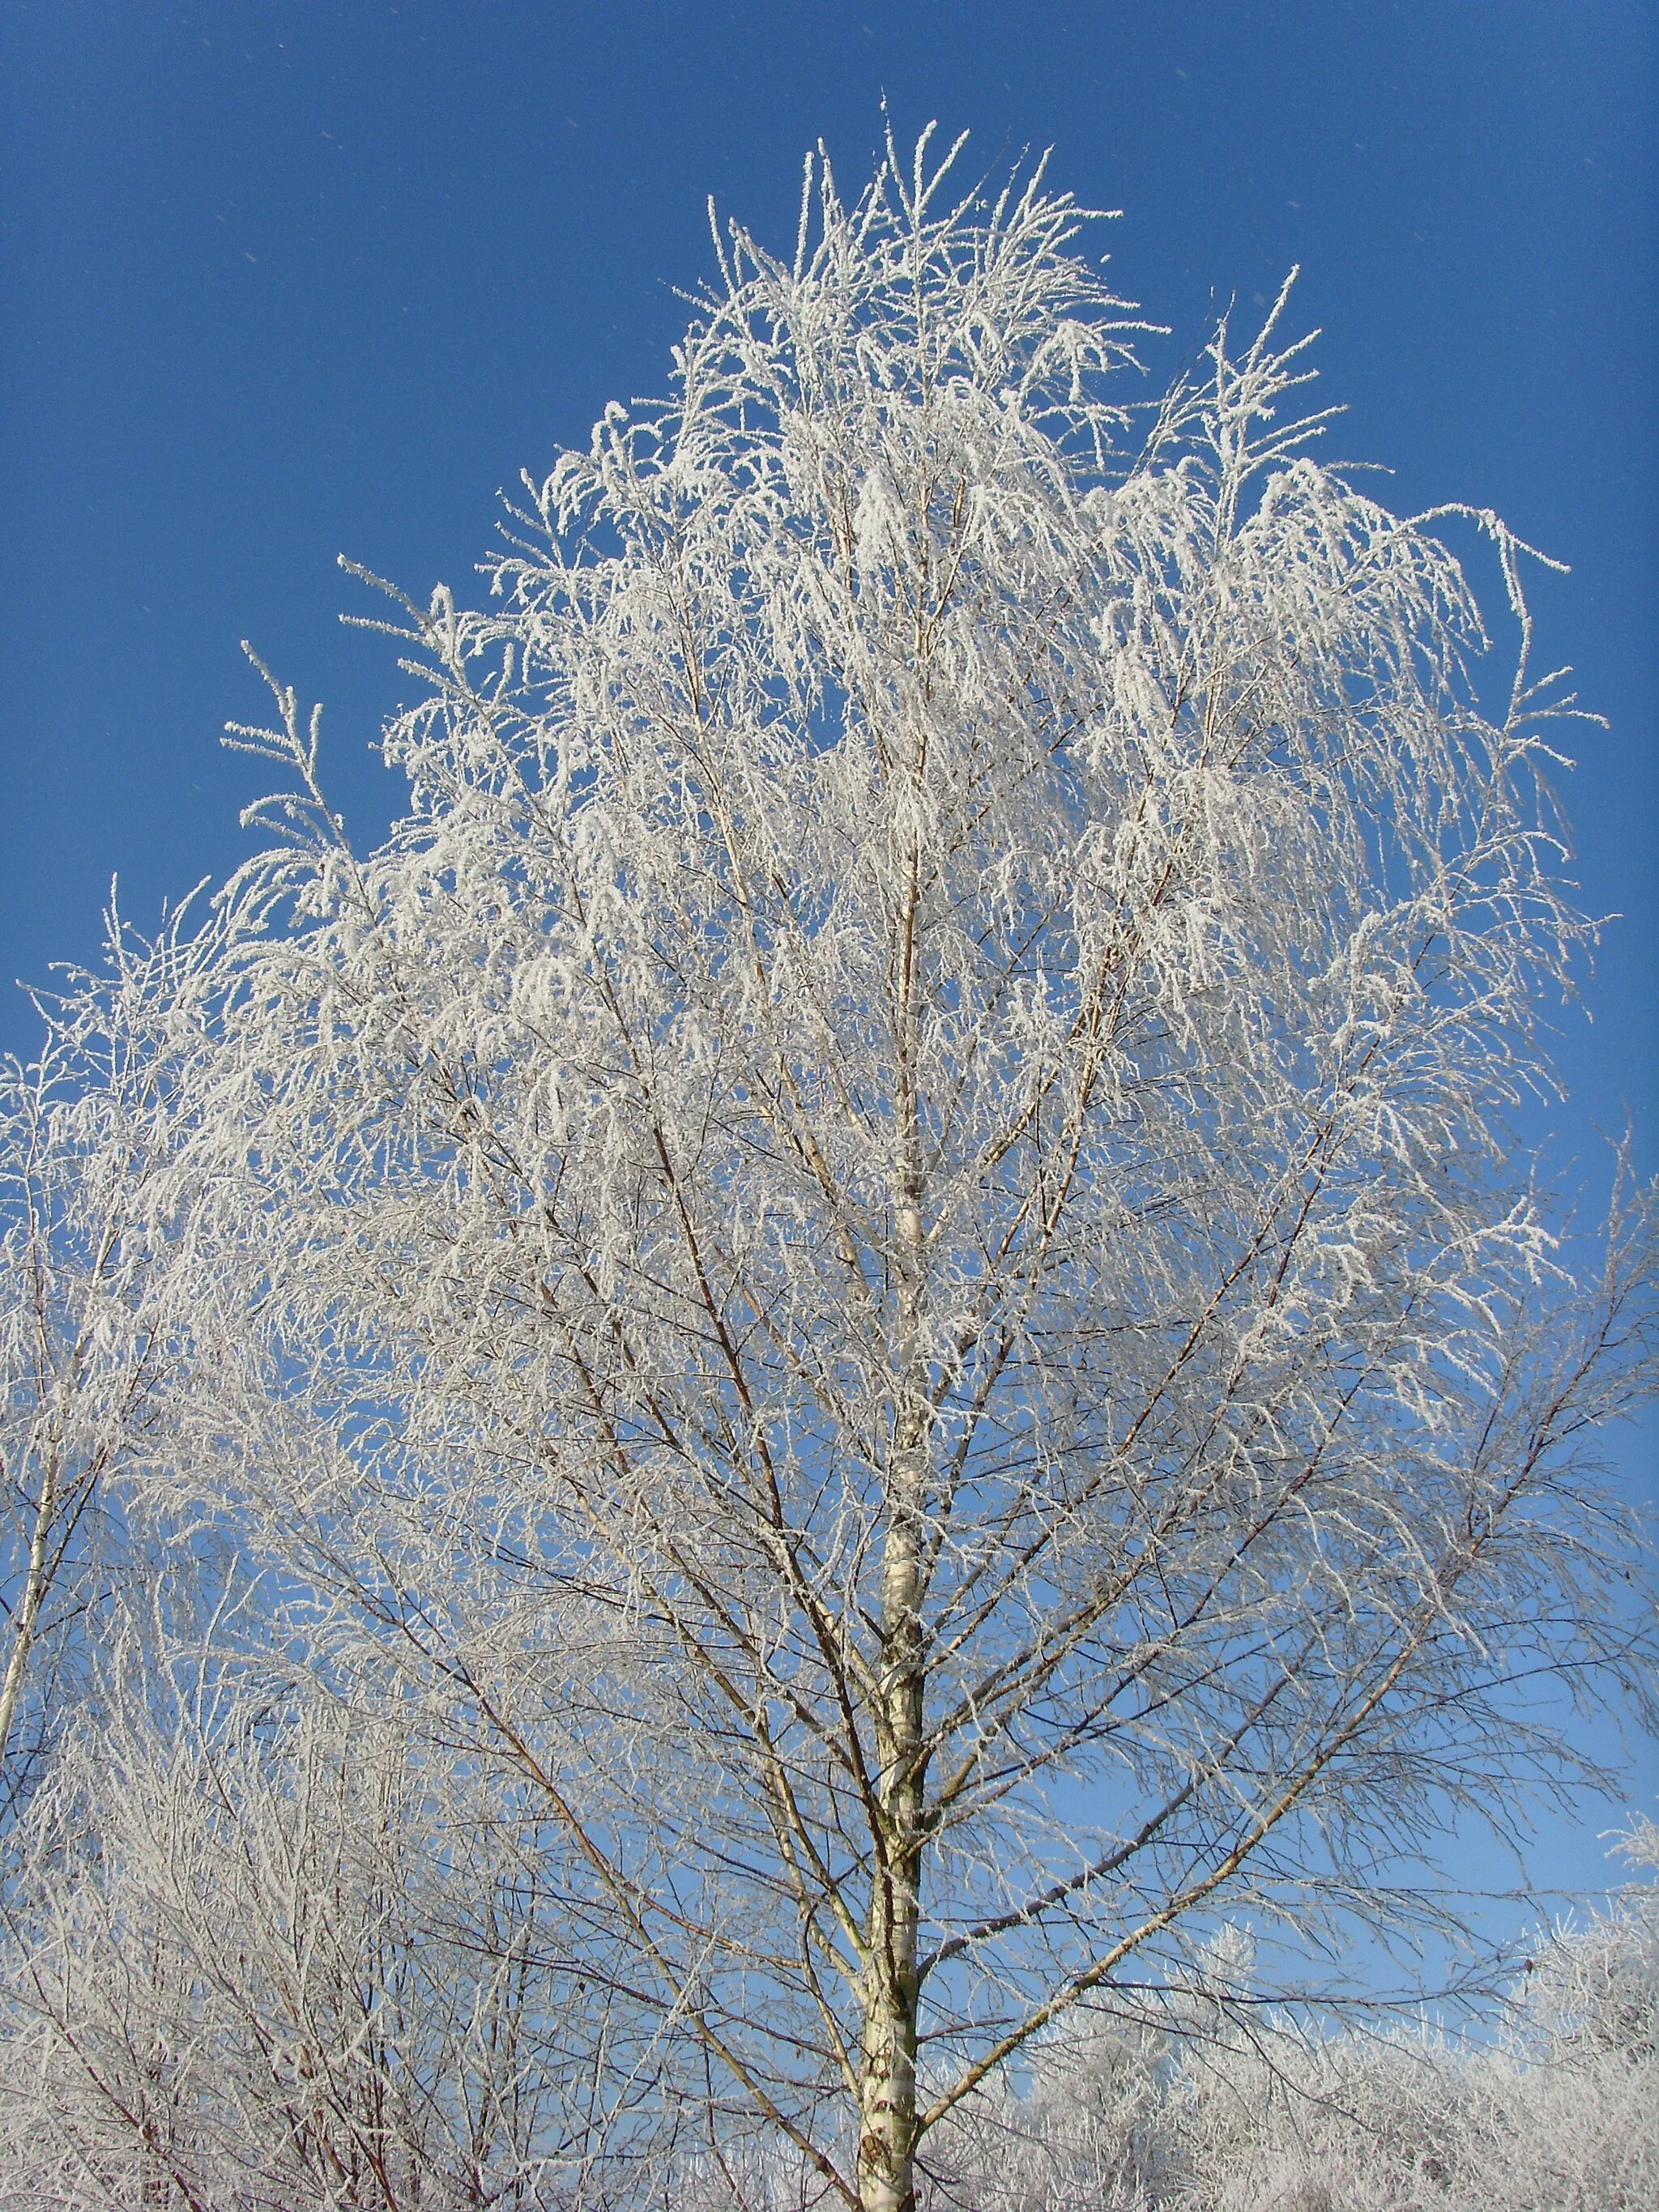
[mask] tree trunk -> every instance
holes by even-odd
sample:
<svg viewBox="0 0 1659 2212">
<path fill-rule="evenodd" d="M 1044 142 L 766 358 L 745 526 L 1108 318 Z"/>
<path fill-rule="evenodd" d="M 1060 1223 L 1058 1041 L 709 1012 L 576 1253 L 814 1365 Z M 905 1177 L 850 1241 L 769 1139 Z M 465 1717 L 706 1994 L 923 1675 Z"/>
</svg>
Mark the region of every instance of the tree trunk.
<svg viewBox="0 0 1659 2212">
<path fill-rule="evenodd" d="M 31 1543 L 23 1585 L 13 1612 L 11 1647 L 0 1692 L 0 1777 L 4 1775 L 24 1680 L 30 1664 L 41 1613 L 52 1581 L 52 1540 L 58 1508 L 58 1455 L 55 1443 L 47 1454 L 33 1519 Z"/>
<path fill-rule="evenodd" d="M 917 1603 L 921 1564 L 921 1502 L 915 1495 L 893 1501 L 884 1560 L 883 1601 L 885 1659 L 878 1819 L 874 1836 L 868 1952 L 863 2010 L 858 2185 L 862 2212 L 915 2212 L 914 2161 L 916 2137 L 917 1970 L 923 1781 L 921 1752 L 923 1688 Z M 921 1451 L 914 1445 L 903 1456 L 913 1468 Z"/>
<path fill-rule="evenodd" d="M 877 1813 L 872 1837 L 872 1881 L 862 2030 L 858 2185 L 862 2212 L 914 2212 L 917 2096 L 918 1948 L 925 1769 L 922 1740 L 925 1669 L 921 1611 L 929 1440 L 923 1320 L 927 1260 L 922 1210 L 924 1178 L 916 1072 L 920 1028 L 917 984 L 921 855 L 911 847 L 901 935 L 895 1040 L 897 1058 L 895 1216 L 899 1315 L 893 1435 L 882 1575 L 882 1669 L 877 1724 L 880 1762 Z"/>
</svg>

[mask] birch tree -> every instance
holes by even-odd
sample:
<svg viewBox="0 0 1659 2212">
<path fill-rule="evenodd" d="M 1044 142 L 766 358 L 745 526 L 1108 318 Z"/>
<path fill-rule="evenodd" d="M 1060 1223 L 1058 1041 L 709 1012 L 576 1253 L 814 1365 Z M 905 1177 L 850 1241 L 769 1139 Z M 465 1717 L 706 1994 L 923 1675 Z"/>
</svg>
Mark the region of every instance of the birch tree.
<svg viewBox="0 0 1659 2212">
<path fill-rule="evenodd" d="M 85 1688 L 75 1655 L 118 1579 L 132 1528 L 125 1484 L 149 1461 L 179 1371 L 159 1300 L 155 1249 L 176 1235 L 179 1185 L 168 1151 L 184 1076 L 204 1042 L 201 1006 L 223 991 L 232 907 L 192 921 L 188 901 L 150 941 L 134 937 L 111 905 L 106 963 L 99 974 L 70 973 L 58 996 L 40 1001 L 48 1036 L 36 1060 L 0 1064 L 0 1603 L 4 1608 L 3 1659 L 0 1661 L 0 1808 L 11 1812 Z"/>
<path fill-rule="evenodd" d="M 851 204 L 811 161 L 792 257 L 728 228 L 659 406 L 619 405 L 529 494 L 477 611 L 442 589 L 390 618 L 419 695 L 385 732 L 410 808 L 378 850 L 354 853 L 319 787 L 316 734 L 280 684 L 275 722 L 236 736 L 295 770 L 273 847 L 232 890 L 262 933 L 224 988 L 179 1124 L 199 1203 L 173 1262 L 174 1326 L 202 1377 L 188 1458 L 283 1560 L 331 1666 L 395 1671 L 411 1710 L 532 1788 L 559 1835 L 561 1909 L 626 1957 L 594 1978 L 654 2026 L 663 2129 L 695 2112 L 709 2187 L 763 2153 L 802 2199 L 909 2212 L 933 2130 L 1077 2006 L 1145 2014 L 1176 1959 L 1230 1911 L 1310 1940 L 1421 1926 L 1425 1891 L 1389 1869 L 1470 1808 L 1510 1829 L 1522 1785 L 1583 1770 L 1516 1687 L 1546 1672 L 1584 1698 L 1629 1658 L 1628 1534 L 1592 1485 L 1586 1443 L 1651 1374 L 1650 1217 L 1628 1212 L 1599 1278 L 1576 1282 L 1516 1117 L 1553 1087 L 1538 1030 L 1589 934 L 1559 882 L 1565 836 L 1539 775 L 1558 689 L 1532 681 L 1518 543 L 1489 514 L 1396 517 L 1313 453 L 1323 418 L 1297 414 L 1308 342 L 1216 331 L 1202 372 L 1146 407 L 1129 350 L 1137 327 L 1077 243 L 1085 212 L 1036 177 L 960 198 L 925 140 Z M 1492 710 L 1474 680 L 1488 638 L 1448 532 L 1485 533 L 1518 641 L 1518 672 Z"/>
<path fill-rule="evenodd" d="M 98 2212 L 149 2203 L 210 2212 L 399 2212 L 418 2206 L 532 2205 L 557 2200 L 542 2184 L 581 2170 L 572 2138 L 591 2134 L 605 2014 L 572 2007 L 567 1930 L 544 1916 L 537 1808 L 522 1803 L 383 1714 L 372 1721 L 296 1680 L 234 1623 L 258 1593 L 240 1590 L 193 1649 L 161 1632 L 116 1649 L 95 1710 L 79 1714 L 15 1837 L 10 1945 L 0 1993 L 0 2203 Z"/>
</svg>

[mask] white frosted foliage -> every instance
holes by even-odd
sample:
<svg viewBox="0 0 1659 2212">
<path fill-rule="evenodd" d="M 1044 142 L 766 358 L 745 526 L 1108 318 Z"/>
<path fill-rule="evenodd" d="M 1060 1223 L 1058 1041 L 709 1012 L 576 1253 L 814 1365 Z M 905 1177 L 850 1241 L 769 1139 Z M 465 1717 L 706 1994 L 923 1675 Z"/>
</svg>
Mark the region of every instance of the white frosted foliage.
<svg viewBox="0 0 1659 2212">
<path fill-rule="evenodd" d="M 1650 1376 L 1647 1215 L 1626 1212 L 1595 1281 L 1576 1283 L 1513 1115 L 1553 1087 L 1535 1032 L 1588 934 L 1558 881 L 1565 848 L 1539 770 L 1557 690 L 1531 682 L 1518 545 L 1490 515 L 1395 516 L 1316 453 L 1323 418 L 1297 414 L 1307 343 L 1218 331 L 1201 372 L 1149 407 L 1130 350 L 1138 326 L 1080 252 L 1085 214 L 1036 177 L 962 201 L 926 142 L 850 205 L 811 163 L 793 260 L 729 230 L 659 405 L 617 406 L 530 494 L 476 611 L 441 590 L 392 622 L 420 694 L 385 733 L 410 805 L 380 849 L 354 854 L 320 792 L 316 740 L 279 684 L 280 727 L 237 734 L 297 770 L 296 794 L 254 811 L 277 841 L 221 898 L 211 992 L 181 1016 L 155 1282 L 186 1375 L 162 1488 L 271 1561 L 286 1628 L 340 1696 L 536 1808 L 537 1900 L 594 1952 L 592 2140 L 524 2138 L 516 2172 L 620 2176 L 696 2152 L 705 2179 L 782 2157 L 810 2197 L 905 2212 L 930 2155 L 1079 2004 L 1109 1999 L 1153 2035 L 1189 1952 L 1225 1911 L 1301 1936 L 1413 1928 L 1437 1908 L 1389 1869 L 1456 1807 L 1510 1819 L 1518 1784 L 1578 1771 L 1573 1742 L 1511 1694 L 1522 1670 L 1556 1669 L 1586 1694 L 1628 1638 L 1601 1592 L 1631 1554 L 1589 1485 L 1584 1443 Z M 1492 550 L 1521 662 L 1493 710 L 1470 674 L 1488 642 L 1449 531 Z"/>
</svg>

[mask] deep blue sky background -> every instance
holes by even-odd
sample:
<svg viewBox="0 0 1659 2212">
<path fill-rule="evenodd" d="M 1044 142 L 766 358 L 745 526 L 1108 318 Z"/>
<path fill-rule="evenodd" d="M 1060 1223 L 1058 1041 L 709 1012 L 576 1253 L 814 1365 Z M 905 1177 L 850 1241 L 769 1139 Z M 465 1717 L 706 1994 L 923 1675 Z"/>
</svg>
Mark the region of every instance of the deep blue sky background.
<svg viewBox="0 0 1659 2212">
<path fill-rule="evenodd" d="M 1393 466 L 1392 502 L 1489 504 L 1575 573 L 1532 580 L 1545 665 L 1569 659 L 1611 730 L 1582 732 L 1569 793 L 1587 904 L 1623 913 L 1563 1045 L 1576 1101 L 1560 1123 L 1566 1157 L 1636 1109 L 1644 1164 L 1655 1167 L 1656 799 L 1656 102 L 1659 15 L 1644 0 L 746 0 L 736 6 L 656 0 L 0 0 L 0 978 L 45 979 L 51 961 L 91 955 L 111 873 L 133 921 L 246 849 L 234 818 L 259 772 L 216 744 L 226 718 L 262 719 L 264 702 L 237 648 L 244 635 L 326 713 L 327 782 L 359 836 L 378 831 L 397 798 L 367 747 L 404 687 L 385 643 L 339 629 L 337 611 L 364 603 L 332 563 L 342 550 L 422 598 L 438 577 L 465 591 L 495 525 L 496 490 L 585 436 L 607 398 L 660 392 L 684 308 L 670 290 L 711 271 L 705 195 L 781 246 L 792 242 L 802 152 L 822 135 L 848 187 L 867 175 L 884 89 L 902 142 L 930 118 L 972 131 L 975 163 L 1053 144 L 1054 179 L 1124 216 L 1106 238 L 1118 287 L 1174 330 L 1146 358 L 1167 375 L 1231 294 L 1246 313 L 1300 262 L 1295 322 L 1320 326 L 1323 398 L 1350 404 L 1332 449 Z M 1551 1828 L 1540 1871 L 1564 1882 L 1596 1878 L 1591 1828 Z M 34 1020 L 21 994 L 0 991 L 0 1048 L 27 1048 Z"/>
</svg>

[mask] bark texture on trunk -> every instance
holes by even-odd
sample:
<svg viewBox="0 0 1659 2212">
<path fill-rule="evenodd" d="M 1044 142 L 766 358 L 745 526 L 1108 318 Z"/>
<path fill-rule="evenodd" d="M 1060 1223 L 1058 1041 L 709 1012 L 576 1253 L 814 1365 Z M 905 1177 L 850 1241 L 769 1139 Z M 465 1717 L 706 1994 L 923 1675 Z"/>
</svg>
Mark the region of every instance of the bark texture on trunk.
<svg viewBox="0 0 1659 2212">
<path fill-rule="evenodd" d="M 923 1323 L 927 1266 L 923 1160 L 917 1079 L 919 1022 L 917 959 L 920 914 L 920 854 L 913 848 L 908 860 L 899 950 L 896 1020 L 897 1152 L 894 1192 L 898 1303 L 895 1398 L 881 1586 L 882 1662 L 876 1721 L 879 1760 L 878 1802 L 872 1827 L 871 1891 L 860 2056 L 860 2101 L 857 2179 L 861 2212 L 914 2212 L 917 2102 L 918 1956 L 926 1771 L 923 1735 L 925 1667 L 921 1614 L 930 1426 Z"/>
<path fill-rule="evenodd" d="M 884 1559 L 883 1592 L 887 1664 L 884 1701 L 879 1817 L 874 1845 L 862 2036 L 858 2186 L 862 2212 L 913 2212 L 916 2128 L 917 1978 L 923 1779 L 921 1754 L 923 1691 L 917 1607 L 921 1565 L 920 1512 L 896 1499 Z"/>
<path fill-rule="evenodd" d="M 23 1584 L 13 1613 L 11 1648 L 0 1693 L 0 1777 L 4 1774 L 22 1686 L 31 1661 L 41 1613 L 52 1580 L 52 1551 L 58 1510 L 58 1456 L 55 1446 L 48 1454 L 34 1514 L 29 1554 Z"/>
</svg>

